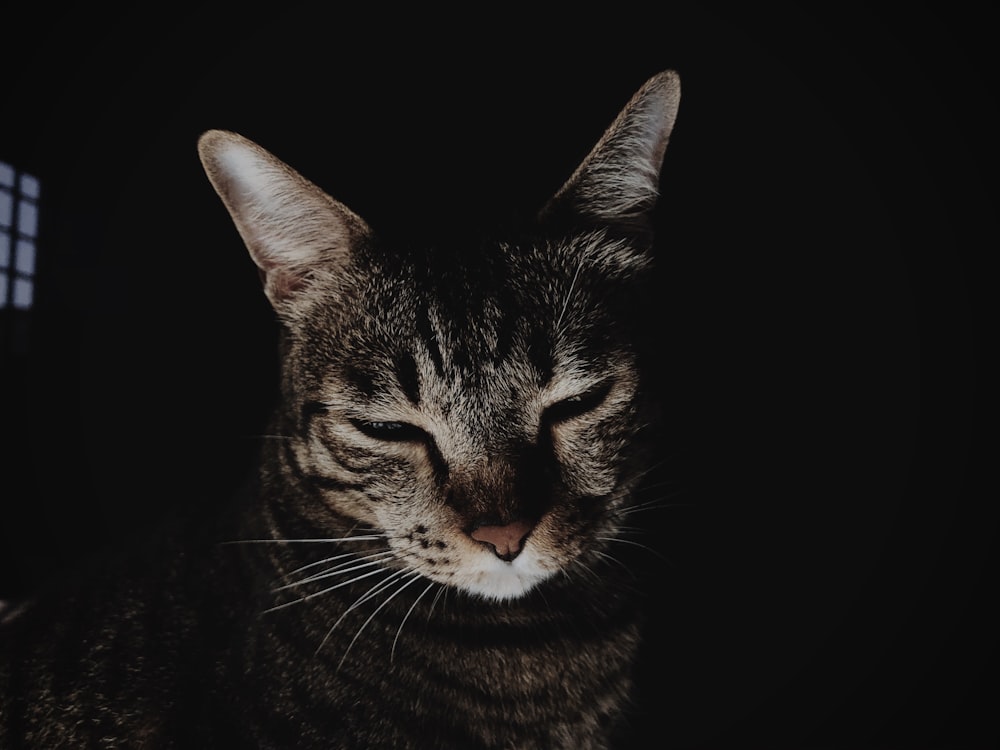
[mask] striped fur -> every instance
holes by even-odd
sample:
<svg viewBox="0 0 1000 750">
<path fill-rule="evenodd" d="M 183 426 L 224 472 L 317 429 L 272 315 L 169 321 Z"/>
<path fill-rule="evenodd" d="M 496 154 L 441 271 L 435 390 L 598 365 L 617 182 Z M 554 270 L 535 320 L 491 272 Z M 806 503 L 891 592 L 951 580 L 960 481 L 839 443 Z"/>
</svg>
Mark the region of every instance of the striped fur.
<svg viewBox="0 0 1000 750">
<path fill-rule="evenodd" d="M 399 748 L 605 748 L 627 735 L 633 668 L 643 622 L 626 522 L 650 463 L 655 410 L 644 374 L 649 348 L 642 315 L 650 264 L 650 219 L 658 175 L 678 102 L 678 78 L 669 72 L 654 76 L 635 96 L 576 172 L 524 234 L 492 240 L 476 252 L 435 248 L 401 254 L 382 244 L 362 219 L 260 147 L 233 133 L 209 130 L 198 143 L 204 167 L 264 279 L 264 289 L 282 324 L 282 394 L 262 450 L 260 474 L 212 524 L 195 518 L 124 564 L 88 574 L 86 587 L 69 587 L 9 613 L 0 644 L 0 748 L 98 747 Z"/>
</svg>

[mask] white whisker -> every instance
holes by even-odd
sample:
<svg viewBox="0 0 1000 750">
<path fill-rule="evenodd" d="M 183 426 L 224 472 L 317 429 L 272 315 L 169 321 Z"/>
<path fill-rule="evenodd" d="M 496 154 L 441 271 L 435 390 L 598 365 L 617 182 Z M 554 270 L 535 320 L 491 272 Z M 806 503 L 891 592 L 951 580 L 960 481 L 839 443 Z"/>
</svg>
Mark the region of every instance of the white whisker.
<svg viewBox="0 0 1000 750">
<path fill-rule="evenodd" d="M 384 567 L 364 574 L 314 593 L 308 595 L 264 610 L 264 614 L 282 609 L 295 604 L 303 603 L 334 590 L 351 584 L 368 577 L 385 571 Z"/>
<path fill-rule="evenodd" d="M 609 515 L 618 518 L 623 518 L 635 513 L 657 510 L 664 510 L 670 508 L 695 507 L 693 503 L 680 503 L 667 501 L 667 499 L 662 497 L 658 497 L 653 499 L 632 505 L 619 507 L 613 510 Z"/>
<path fill-rule="evenodd" d="M 367 557 L 363 558 L 358 558 L 355 552 L 347 552 L 335 556 L 322 559 L 302 566 L 291 571 L 286 572 L 282 574 L 282 579 L 286 580 L 292 576 L 314 567 L 346 558 L 362 559 L 367 559 Z"/>
<path fill-rule="evenodd" d="M 634 571 L 630 567 L 620 560 L 612 555 L 600 551 L 596 551 L 596 554 L 602 558 L 611 562 L 615 563 L 625 569 L 634 578 L 636 577 Z"/>
<path fill-rule="evenodd" d="M 401 622 L 393 641 L 390 653 L 390 664 L 394 662 L 394 657 L 397 643 L 405 623 L 419 602 L 423 597 L 433 586 L 438 585 L 432 580 L 428 585 L 417 597 L 404 616 Z"/>
<path fill-rule="evenodd" d="M 446 594 L 447 587 L 443 585 L 441 587 L 435 595 L 430 605 L 427 617 L 427 622 L 429 622 L 434 610 L 434 609 L 442 595 Z"/>
<path fill-rule="evenodd" d="M 396 580 L 406 574 L 405 570 L 390 571 L 389 575 L 377 582 L 364 594 L 344 610 L 328 631 L 317 648 L 315 653 L 318 654 L 333 633 L 348 614 L 362 604 L 382 592 Z"/>
<path fill-rule="evenodd" d="M 391 558 L 393 554 L 390 550 L 361 557 L 355 557 L 328 570 L 307 577 L 303 579 L 274 588 L 271 592 L 275 593 L 319 580 L 378 565 L 386 558 Z"/>
<path fill-rule="evenodd" d="M 595 579 L 595 580 L 600 581 L 602 580 L 600 576 L 584 563 L 578 559 L 574 561 L 574 565 L 580 568 Z M 569 575 L 569 569 L 565 569 L 564 572 L 565 574 Z"/>
<path fill-rule="evenodd" d="M 644 544 L 631 540 L 618 537 L 609 537 L 603 536 L 594 538 L 603 541 L 630 545 L 641 549 L 653 555 L 662 561 L 672 565 L 673 563 L 661 554 L 652 548 Z"/>
<path fill-rule="evenodd" d="M 555 329 L 561 332 L 561 324 L 568 307 L 570 299 L 575 289 L 579 274 L 586 257 L 586 253 L 581 253 L 575 272 L 565 299 L 559 316 L 556 322 Z"/>
<path fill-rule="evenodd" d="M 378 613 L 406 588 L 421 578 L 420 574 L 416 571 L 412 571 L 406 575 L 411 576 L 410 580 L 403 584 L 373 611 L 360 627 L 348 645 L 338 665 L 337 672 L 341 668 L 355 642 L 362 632 Z"/>
<path fill-rule="evenodd" d="M 233 544 L 287 544 L 310 543 L 337 543 L 353 541 L 372 541 L 385 539 L 387 535 L 381 534 L 376 535 L 367 535 L 333 538 L 297 539 L 260 539 L 238 540 L 229 540 L 220 543 L 226 545 Z"/>
</svg>

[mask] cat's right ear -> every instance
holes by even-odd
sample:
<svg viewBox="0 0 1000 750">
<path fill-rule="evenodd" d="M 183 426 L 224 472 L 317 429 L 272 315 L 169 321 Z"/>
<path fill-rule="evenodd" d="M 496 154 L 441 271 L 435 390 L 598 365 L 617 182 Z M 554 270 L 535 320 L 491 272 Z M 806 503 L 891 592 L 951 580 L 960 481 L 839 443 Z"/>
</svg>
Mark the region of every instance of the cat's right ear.
<svg viewBox="0 0 1000 750">
<path fill-rule="evenodd" d="M 294 313 L 296 299 L 309 287 L 311 280 L 345 263 L 353 247 L 371 233 L 362 219 L 260 146 L 233 132 L 210 129 L 199 138 L 198 151 L 207 176 L 229 212 L 263 278 L 265 294 L 280 316 Z"/>
<path fill-rule="evenodd" d="M 680 79 L 676 71 L 666 70 L 652 77 L 637 91 L 574 173 L 543 209 L 539 215 L 542 220 L 561 224 L 611 226 L 649 239 L 651 233 L 651 215 L 659 196 L 659 177 L 665 153 L 676 118 L 680 99 Z"/>
</svg>

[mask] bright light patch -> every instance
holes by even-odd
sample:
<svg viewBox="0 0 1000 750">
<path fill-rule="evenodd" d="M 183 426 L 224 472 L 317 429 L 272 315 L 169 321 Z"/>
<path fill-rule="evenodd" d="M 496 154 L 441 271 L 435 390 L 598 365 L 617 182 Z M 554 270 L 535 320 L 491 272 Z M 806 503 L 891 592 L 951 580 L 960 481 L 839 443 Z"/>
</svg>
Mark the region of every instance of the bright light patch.
<svg viewBox="0 0 1000 750">
<path fill-rule="evenodd" d="M 37 230 L 38 214 L 37 205 L 32 201 L 22 199 L 18 204 L 18 232 L 22 235 L 28 237 L 33 237 L 37 236 Z"/>
<path fill-rule="evenodd" d="M 33 285 L 30 279 L 19 278 L 15 277 L 13 287 L 12 303 L 15 308 L 25 310 L 31 308 L 33 297 Z"/>
<path fill-rule="evenodd" d="M 20 172 L 8 163 L 0 162 L 0 309 L 11 307 L 20 310 L 29 310 L 34 303 L 37 262 L 37 240 L 39 233 L 39 200 L 41 192 L 40 181 L 32 175 Z"/>
<path fill-rule="evenodd" d="M 28 174 L 21 174 L 19 183 L 21 195 L 27 198 L 37 200 L 40 196 L 40 183 L 38 179 Z"/>
<path fill-rule="evenodd" d="M 13 196 L 10 191 L 0 188 L 0 230 L 9 230 L 13 222 Z"/>
<path fill-rule="evenodd" d="M 35 269 L 35 245 L 32 240 L 22 239 L 17 242 L 14 268 L 15 272 L 25 277 L 30 277 L 34 275 Z"/>
</svg>

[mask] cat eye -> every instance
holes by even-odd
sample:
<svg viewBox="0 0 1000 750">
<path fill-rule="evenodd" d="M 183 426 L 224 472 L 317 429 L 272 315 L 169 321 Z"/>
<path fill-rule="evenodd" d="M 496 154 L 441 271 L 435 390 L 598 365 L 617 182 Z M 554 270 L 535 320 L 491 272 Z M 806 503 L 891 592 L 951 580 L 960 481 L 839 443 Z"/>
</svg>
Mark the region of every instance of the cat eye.
<svg viewBox="0 0 1000 750">
<path fill-rule="evenodd" d="M 583 415 L 593 410 L 603 403 L 611 389 L 611 383 L 605 383 L 583 393 L 559 401 L 546 408 L 543 414 L 543 422 L 551 426 Z"/>
<path fill-rule="evenodd" d="M 429 436 L 424 430 L 414 425 L 405 422 L 393 421 L 369 421 L 357 419 L 350 419 L 352 425 L 361 432 L 371 438 L 388 442 L 425 442 Z"/>
</svg>

